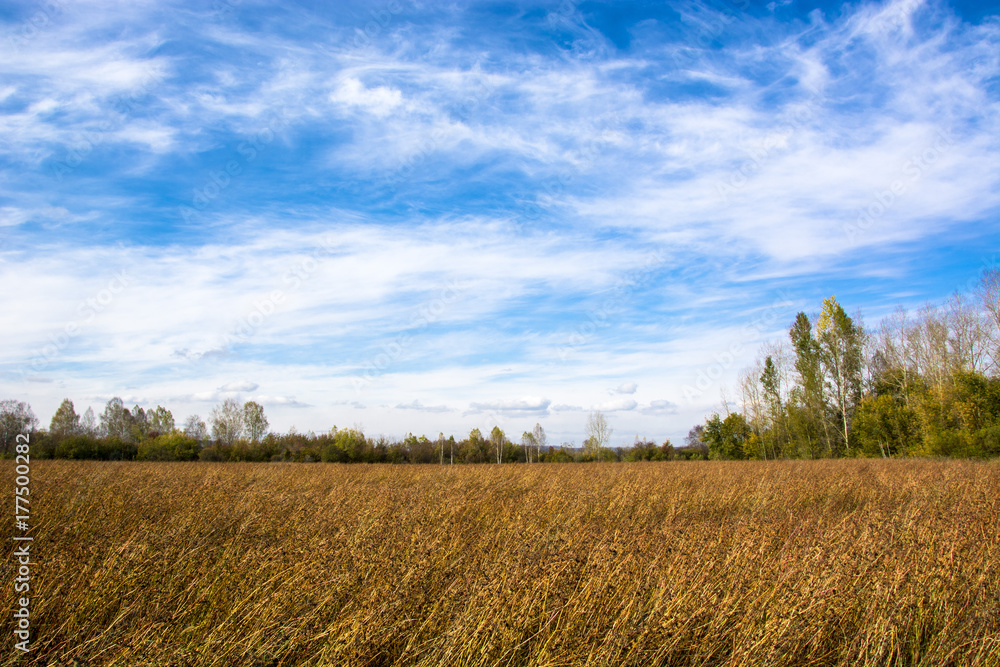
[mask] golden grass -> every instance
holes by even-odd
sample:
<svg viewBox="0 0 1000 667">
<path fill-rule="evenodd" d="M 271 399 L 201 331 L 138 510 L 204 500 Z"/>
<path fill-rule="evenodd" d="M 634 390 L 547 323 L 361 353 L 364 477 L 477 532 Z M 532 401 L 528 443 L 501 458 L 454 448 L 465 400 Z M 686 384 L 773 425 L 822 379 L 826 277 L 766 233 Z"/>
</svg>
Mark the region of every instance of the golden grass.
<svg viewBox="0 0 1000 667">
<path fill-rule="evenodd" d="M 115 463 L 49 461 L 33 463 L 35 664 L 215 666 L 374 665 L 1000 665 L 1000 465 L 994 463 L 911 461 L 584 464 L 516 466 L 343 466 L 320 464 Z M 11 548 L 3 563 L 5 610 L 13 606 Z M 3 665 L 22 664 L 10 640 Z"/>
</svg>

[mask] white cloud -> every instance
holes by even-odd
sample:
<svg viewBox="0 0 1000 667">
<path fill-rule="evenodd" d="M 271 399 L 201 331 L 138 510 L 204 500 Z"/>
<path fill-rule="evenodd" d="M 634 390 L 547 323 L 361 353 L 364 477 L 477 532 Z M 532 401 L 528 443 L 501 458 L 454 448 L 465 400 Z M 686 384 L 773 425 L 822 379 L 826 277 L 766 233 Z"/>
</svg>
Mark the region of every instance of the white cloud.
<svg viewBox="0 0 1000 667">
<path fill-rule="evenodd" d="M 404 410 L 413 410 L 425 412 L 436 413 L 453 412 L 454 409 L 443 405 L 431 406 L 422 404 L 418 399 L 414 399 L 412 402 L 404 404 L 397 404 L 394 408 Z"/>
<path fill-rule="evenodd" d="M 225 384 L 219 388 L 219 391 L 226 392 L 250 392 L 256 390 L 259 386 L 259 384 L 246 380 L 240 380 Z"/>
<path fill-rule="evenodd" d="M 580 406 L 565 404 L 557 404 L 550 407 L 553 412 L 580 412 L 584 410 L 584 408 Z"/>
<path fill-rule="evenodd" d="M 379 118 L 384 118 L 392 113 L 404 103 L 400 90 L 384 86 L 367 87 L 357 79 L 352 77 L 348 77 L 338 83 L 336 90 L 330 96 L 331 101 L 344 105 L 361 108 Z"/>
<path fill-rule="evenodd" d="M 256 395 L 248 399 L 267 406 L 285 406 L 301 408 L 312 407 L 307 403 L 301 402 L 297 400 L 292 396 L 270 395 Z"/>
<path fill-rule="evenodd" d="M 550 400 L 546 398 L 529 396 L 518 399 L 507 399 L 470 403 L 470 409 L 466 414 L 493 412 L 514 416 L 537 415 L 546 415 L 551 404 Z"/>
<path fill-rule="evenodd" d="M 634 381 L 629 383 L 624 383 L 613 389 L 609 390 L 609 394 L 625 394 L 630 395 L 635 393 L 637 389 L 637 385 Z"/>
<path fill-rule="evenodd" d="M 637 407 L 638 403 L 633 399 L 620 398 L 602 403 L 594 407 L 593 409 L 604 412 L 608 412 L 629 411 L 633 410 Z"/>
<path fill-rule="evenodd" d="M 649 415 L 661 416 L 676 415 L 679 411 L 679 406 L 671 401 L 665 400 L 652 400 L 650 404 L 639 409 L 641 413 Z"/>
</svg>

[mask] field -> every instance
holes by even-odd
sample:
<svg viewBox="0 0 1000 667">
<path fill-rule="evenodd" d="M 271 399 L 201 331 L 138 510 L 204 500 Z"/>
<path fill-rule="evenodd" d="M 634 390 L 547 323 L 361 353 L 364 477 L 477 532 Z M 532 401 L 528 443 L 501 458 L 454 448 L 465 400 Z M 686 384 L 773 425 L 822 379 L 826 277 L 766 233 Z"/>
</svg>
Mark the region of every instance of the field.
<svg viewBox="0 0 1000 667">
<path fill-rule="evenodd" d="M 436 665 L 1000 665 L 1000 465 L 994 462 L 880 461 L 584 464 L 477 466 L 344 466 L 328 464 L 264 464 L 33 462 L 33 652 L 28 659 L 16 657 L 9 631 L 2 664 L 145 666 Z M 5 618 L 12 618 L 14 560 L 10 545 L 3 561 Z M 5 494 L 10 497 L 14 470 L 5 468 Z"/>
</svg>

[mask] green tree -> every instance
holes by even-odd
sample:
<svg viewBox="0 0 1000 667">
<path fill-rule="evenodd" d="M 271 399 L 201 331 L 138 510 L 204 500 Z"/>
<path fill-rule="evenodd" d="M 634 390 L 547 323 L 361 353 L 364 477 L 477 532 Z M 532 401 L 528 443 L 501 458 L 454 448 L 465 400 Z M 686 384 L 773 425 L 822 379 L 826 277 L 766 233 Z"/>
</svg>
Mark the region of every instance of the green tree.
<svg viewBox="0 0 1000 667">
<path fill-rule="evenodd" d="M 731 413 L 723 420 L 716 412 L 706 423 L 701 439 L 708 445 L 710 458 L 728 460 L 746 460 L 750 455 L 752 429 L 746 420 L 740 413 Z"/>
<path fill-rule="evenodd" d="M 138 445 L 137 460 L 158 461 L 188 461 L 198 459 L 200 445 L 198 441 L 180 432 L 175 431 L 168 434 L 163 434 L 145 440 Z"/>
<path fill-rule="evenodd" d="M 321 448 L 320 453 L 322 462 L 360 462 L 365 460 L 369 449 L 369 444 L 363 432 L 358 428 L 351 428 L 339 430 L 333 429 L 333 436 Z"/>
<path fill-rule="evenodd" d="M 260 442 L 266 434 L 269 424 L 261 405 L 253 401 L 248 401 L 243 406 L 243 434 L 252 442 Z"/>
<path fill-rule="evenodd" d="M 866 455 L 888 457 L 901 455 L 919 442 L 921 436 L 919 419 L 916 412 L 889 394 L 876 395 L 863 398 L 857 409 L 852 428 L 856 448 Z"/>
<path fill-rule="evenodd" d="M 811 323 L 805 312 L 799 312 L 789 332 L 795 355 L 795 368 L 799 382 L 791 392 L 790 420 L 797 436 L 800 452 L 814 458 L 819 456 L 832 454 L 830 439 L 820 345 L 813 337 Z"/>
<path fill-rule="evenodd" d="M 148 411 L 146 416 L 150 433 L 161 434 L 170 434 L 175 428 L 175 422 L 171 411 L 163 407 L 158 405 L 155 409 Z"/>
<path fill-rule="evenodd" d="M 63 438 L 80 433 L 80 418 L 75 411 L 73 402 L 69 399 L 65 398 L 51 419 L 49 431 L 51 435 L 57 438 Z"/>
<path fill-rule="evenodd" d="M 771 458 L 777 458 L 784 448 L 782 442 L 784 435 L 782 426 L 783 422 L 784 408 L 781 397 L 781 386 L 779 372 L 770 354 L 765 359 L 764 366 L 760 379 L 763 390 L 765 405 L 769 424 L 763 439 L 765 459 L 770 448 Z"/>
<path fill-rule="evenodd" d="M 854 409 L 860 399 L 862 375 L 862 347 L 864 339 L 864 331 L 846 313 L 835 297 L 824 299 L 822 311 L 816 326 L 820 357 L 830 379 L 839 417 L 839 426 L 845 452 L 850 452 L 850 423 Z"/>
<path fill-rule="evenodd" d="M 928 415 L 923 418 L 927 425 L 927 445 L 930 453 L 939 455 L 973 457 L 1000 456 L 1000 377 L 988 377 L 980 373 L 967 371 L 956 373 L 951 391 L 941 400 L 926 400 L 921 405 Z"/>
<path fill-rule="evenodd" d="M 130 436 L 132 442 L 140 442 L 148 437 L 150 429 L 148 419 L 144 409 L 136 404 L 130 414 L 131 425 L 129 430 Z"/>
</svg>

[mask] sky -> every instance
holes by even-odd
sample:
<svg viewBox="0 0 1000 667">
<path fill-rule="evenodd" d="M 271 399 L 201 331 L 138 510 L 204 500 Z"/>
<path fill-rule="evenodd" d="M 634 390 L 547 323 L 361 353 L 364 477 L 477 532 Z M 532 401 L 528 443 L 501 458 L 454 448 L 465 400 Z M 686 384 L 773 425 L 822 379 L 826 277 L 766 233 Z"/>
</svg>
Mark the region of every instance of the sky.
<svg viewBox="0 0 1000 667">
<path fill-rule="evenodd" d="M 498 425 L 514 440 L 540 422 L 553 442 L 582 443 L 588 411 L 604 411 L 619 445 L 640 437 L 675 442 L 716 409 L 763 341 L 782 339 L 797 312 L 815 313 L 830 294 L 870 326 L 898 305 L 913 309 L 969 289 L 1000 253 L 1000 9 L 997 2 L 924 1 L 823 3 L 710 0 L 703 2 L 261 2 L 234 0 L 191 2 L 0 2 L 0 397 L 28 401 L 44 427 L 64 397 L 99 414 L 108 398 L 205 418 L 225 397 L 259 401 L 276 432 L 358 426 L 370 435 L 457 435 Z"/>
</svg>

